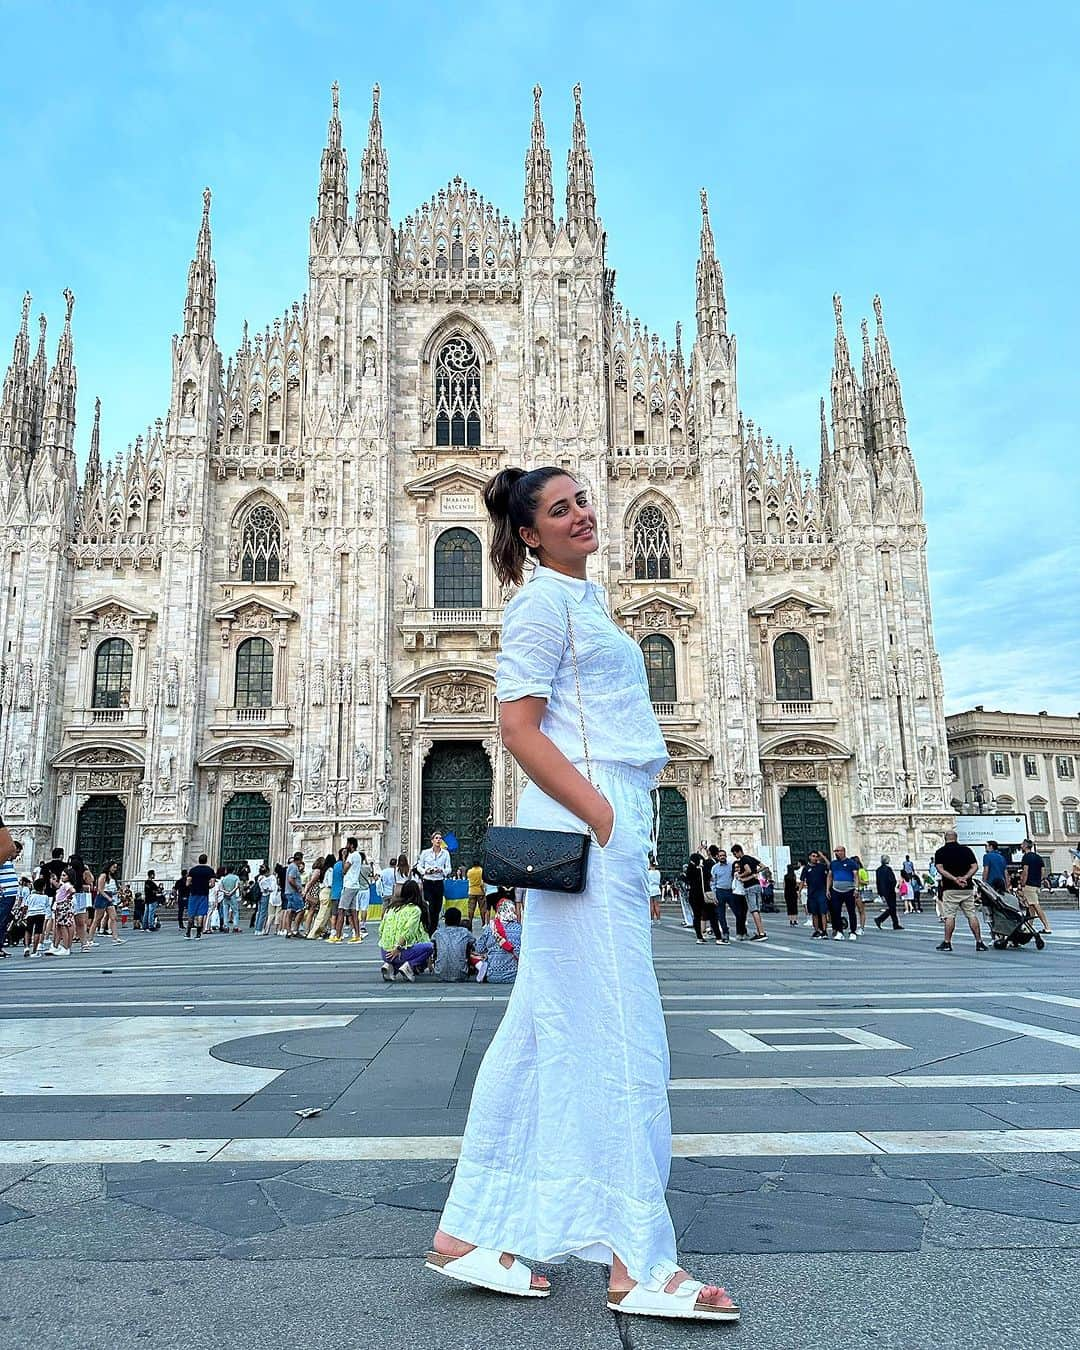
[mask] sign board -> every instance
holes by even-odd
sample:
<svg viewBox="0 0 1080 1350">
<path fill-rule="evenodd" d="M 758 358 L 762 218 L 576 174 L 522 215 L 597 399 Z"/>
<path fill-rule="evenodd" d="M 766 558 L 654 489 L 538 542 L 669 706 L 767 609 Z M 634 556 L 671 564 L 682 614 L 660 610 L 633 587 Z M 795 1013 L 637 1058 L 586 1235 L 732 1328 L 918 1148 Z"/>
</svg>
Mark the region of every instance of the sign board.
<svg viewBox="0 0 1080 1350">
<path fill-rule="evenodd" d="M 771 846 L 763 845 L 760 850 L 760 859 L 764 865 L 770 868 L 775 883 L 781 883 L 787 867 L 791 860 L 790 846 L 785 845 Z"/>
<path fill-rule="evenodd" d="M 973 814 L 956 816 L 956 827 L 958 842 L 973 848 L 983 848 L 988 840 L 994 840 L 1001 845 L 1020 845 L 1029 834 L 1026 815 Z"/>
</svg>

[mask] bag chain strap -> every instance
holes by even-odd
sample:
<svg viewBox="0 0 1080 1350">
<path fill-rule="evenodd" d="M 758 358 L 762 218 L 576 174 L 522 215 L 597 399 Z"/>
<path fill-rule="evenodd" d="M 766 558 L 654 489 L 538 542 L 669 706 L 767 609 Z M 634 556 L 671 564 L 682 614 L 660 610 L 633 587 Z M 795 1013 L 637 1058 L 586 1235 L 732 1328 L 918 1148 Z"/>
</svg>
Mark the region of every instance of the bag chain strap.
<svg viewBox="0 0 1080 1350">
<path fill-rule="evenodd" d="M 568 603 L 566 611 L 569 641 L 572 658 L 579 715 L 579 721 L 584 750 L 587 775 L 589 781 L 592 786 L 596 787 L 592 774 L 591 761 L 585 723 L 579 673 L 578 660 L 575 646 L 573 625 Z"/>
</svg>

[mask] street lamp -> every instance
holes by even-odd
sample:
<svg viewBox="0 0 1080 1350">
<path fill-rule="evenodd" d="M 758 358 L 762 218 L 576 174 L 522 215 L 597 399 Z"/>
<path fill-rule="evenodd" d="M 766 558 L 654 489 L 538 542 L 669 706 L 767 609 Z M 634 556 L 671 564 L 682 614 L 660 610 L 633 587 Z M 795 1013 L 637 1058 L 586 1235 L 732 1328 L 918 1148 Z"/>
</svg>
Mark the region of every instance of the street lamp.
<svg viewBox="0 0 1080 1350">
<path fill-rule="evenodd" d="M 972 784 L 971 790 L 980 815 L 982 814 L 985 802 L 985 785 L 981 784 Z"/>
</svg>

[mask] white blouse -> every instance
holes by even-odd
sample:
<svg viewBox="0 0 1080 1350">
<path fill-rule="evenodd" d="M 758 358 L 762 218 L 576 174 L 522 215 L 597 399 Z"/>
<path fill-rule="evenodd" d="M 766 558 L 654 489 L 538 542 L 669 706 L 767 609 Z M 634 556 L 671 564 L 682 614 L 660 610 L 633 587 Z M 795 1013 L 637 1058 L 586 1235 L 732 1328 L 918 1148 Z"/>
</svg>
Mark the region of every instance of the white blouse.
<svg viewBox="0 0 1080 1350">
<path fill-rule="evenodd" d="M 650 698 L 641 648 L 610 618 L 603 589 L 591 581 L 571 577 L 539 565 L 527 584 L 511 599 L 505 610 L 496 673 L 496 696 L 501 704 L 529 696 L 546 698 L 547 704 L 540 728 L 571 762 L 581 767 L 585 762 L 567 620 L 568 608 L 572 619 L 591 760 L 640 768 L 657 775 L 670 758 Z"/>
</svg>

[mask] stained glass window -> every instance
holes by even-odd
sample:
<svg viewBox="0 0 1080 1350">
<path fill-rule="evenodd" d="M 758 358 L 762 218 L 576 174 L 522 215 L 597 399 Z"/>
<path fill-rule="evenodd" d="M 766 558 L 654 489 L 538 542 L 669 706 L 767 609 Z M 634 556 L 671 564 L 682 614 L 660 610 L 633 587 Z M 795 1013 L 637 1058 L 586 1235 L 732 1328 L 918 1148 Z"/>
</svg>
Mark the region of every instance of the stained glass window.
<svg viewBox="0 0 1080 1350">
<path fill-rule="evenodd" d="M 677 697 L 675 650 L 672 641 L 664 635 L 650 635 L 641 642 L 651 702 L 656 703 L 675 702 Z"/>
<path fill-rule="evenodd" d="M 127 641 L 117 638 L 105 640 L 98 648 L 95 655 L 92 707 L 102 709 L 127 707 L 129 703 L 133 660 L 132 648 Z"/>
<path fill-rule="evenodd" d="M 480 362 L 473 346 L 465 337 L 455 336 L 445 343 L 437 356 L 435 366 L 435 426 L 437 446 L 458 446 L 475 447 L 480 445 L 481 421 Z"/>
<path fill-rule="evenodd" d="M 813 699 L 810 654 L 808 642 L 802 635 L 795 633 L 784 633 L 777 638 L 773 650 L 776 699 L 781 702 L 809 702 Z"/>
<path fill-rule="evenodd" d="M 274 658 L 273 649 L 269 641 L 258 637 L 245 640 L 237 650 L 236 663 L 235 707 L 239 708 L 270 707 L 273 701 L 273 676 Z"/>
<path fill-rule="evenodd" d="M 242 533 L 241 556 L 241 580 L 247 582 L 273 582 L 280 580 L 281 528 L 277 514 L 266 504 L 260 504 L 253 507 L 246 518 Z"/>
<path fill-rule="evenodd" d="M 634 527 L 632 550 L 634 579 L 669 579 L 671 575 L 671 544 L 668 522 L 662 510 L 654 504 L 647 504 L 637 515 Z"/>
<path fill-rule="evenodd" d="M 461 527 L 444 531 L 436 540 L 434 566 L 434 604 L 436 608 L 479 608 L 482 604 L 482 549 L 480 539 L 471 531 Z"/>
</svg>

